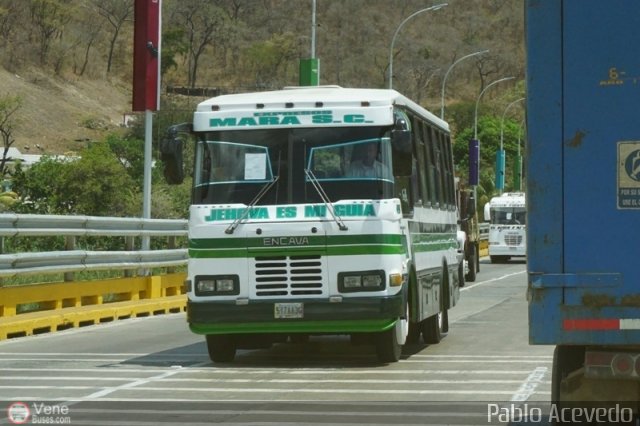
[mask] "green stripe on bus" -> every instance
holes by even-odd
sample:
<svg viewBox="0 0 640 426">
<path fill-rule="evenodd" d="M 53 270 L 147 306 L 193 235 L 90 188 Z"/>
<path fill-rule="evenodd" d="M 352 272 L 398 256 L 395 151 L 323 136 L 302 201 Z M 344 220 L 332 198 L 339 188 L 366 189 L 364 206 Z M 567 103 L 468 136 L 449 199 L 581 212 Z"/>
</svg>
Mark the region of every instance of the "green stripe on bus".
<svg viewBox="0 0 640 426">
<path fill-rule="evenodd" d="M 197 334 L 224 334 L 247 333 L 343 333 L 370 332 L 378 332 L 387 330 L 395 325 L 396 320 L 347 320 L 343 321 L 291 321 L 244 323 L 222 324 L 190 324 L 190 330 Z"/>
<path fill-rule="evenodd" d="M 292 237 L 295 238 L 305 238 L 307 242 L 306 246 L 343 245 L 356 244 L 402 244 L 402 234 L 383 235 L 371 234 L 365 234 L 363 235 L 318 236 Z M 189 249 L 219 249 L 250 248 L 263 247 L 265 239 L 288 237 L 287 235 L 281 235 L 277 236 L 242 238 L 223 238 L 191 239 L 189 242 Z"/>
<path fill-rule="evenodd" d="M 452 249 L 451 248 L 457 249 L 457 240 L 455 234 L 445 233 L 419 233 L 419 234 L 411 234 L 412 248 L 414 252 L 425 252 Z"/>
</svg>

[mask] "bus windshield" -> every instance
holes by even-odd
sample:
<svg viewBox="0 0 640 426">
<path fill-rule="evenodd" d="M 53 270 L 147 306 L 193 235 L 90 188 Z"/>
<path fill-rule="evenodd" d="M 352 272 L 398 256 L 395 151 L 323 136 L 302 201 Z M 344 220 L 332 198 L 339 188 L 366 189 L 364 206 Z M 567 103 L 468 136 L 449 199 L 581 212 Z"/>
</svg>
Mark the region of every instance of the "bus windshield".
<svg viewBox="0 0 640 426">
<path fill-rule="evenodd" d="M 349 128 L 239 130 L 205 133 L 198 142 L 195 155 L 193 200 L 194 204 L 249 203 L 265 185 L 277 179 L 272 188 L 258 201 L 258 205 L 321 202 L 320 198 L 309 179 L 309 174 L 320 183 L 332 202 L 344 199 L 375 199 L 390 198 L 393 192 L 392 151 L 390 140 L 385 134 L 390 130 L 379 127 Z"/>
<path fill-rule="evenodd" d="M 513 224 L 524 225 L 526 220 L 526 209 L 523 207 L 496 207 L 492 208 L 491 219 L 491 224 L 505 225 L 509 224 Z"/>
</svg>

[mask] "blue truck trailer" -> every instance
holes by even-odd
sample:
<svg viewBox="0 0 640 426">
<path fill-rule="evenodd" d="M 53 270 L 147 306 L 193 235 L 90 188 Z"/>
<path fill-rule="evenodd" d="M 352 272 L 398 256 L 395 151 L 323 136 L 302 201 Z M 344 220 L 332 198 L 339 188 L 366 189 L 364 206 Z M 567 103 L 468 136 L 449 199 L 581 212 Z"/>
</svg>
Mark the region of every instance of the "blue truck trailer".
<svg viewBox="0 0 640 426">
<path fill-rule="evenodd" d="M 552 403 L 627 401 L 638 412 L 640 391 L 640 2 L 626 0 L 526 0 L 527 95 L 527 176 L 528 232 L 527 237 L 530 344 L 555 345 L 552 376 Z"/>
</svg>

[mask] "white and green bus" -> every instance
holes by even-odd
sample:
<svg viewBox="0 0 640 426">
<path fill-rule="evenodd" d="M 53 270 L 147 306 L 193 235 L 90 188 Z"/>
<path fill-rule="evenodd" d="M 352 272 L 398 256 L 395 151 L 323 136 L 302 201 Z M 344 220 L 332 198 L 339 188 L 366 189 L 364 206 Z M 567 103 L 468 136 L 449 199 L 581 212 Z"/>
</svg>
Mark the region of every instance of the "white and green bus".
<svg viewBox="0 0 640 426">
<path fill-rule="evenodd" d="M 205 335 L 210 357 L 215 362 L 232 362 L 238 349 L 268 346 L 275 342 L 303 341 L 311 335 L 338 334 L 352 335 L 352 340 L 374 345 L 380 361 L 397 362 L 404 344 L 418 341 L 421 335 L 426 343 L 437 343 L 448 329 L 448 310 L 457 304 L 462 277 L 457 247 L 457 218 L 452 151 L 448 124 L 394 90 L 356 89 L 326 86 L 218 96 L 198 104 L 192 124 L 172 126 L 161 146 L 167 180 L 174 183 L 182 181 L 182 133 L 191 133 L 195 140 L 192 199 L 189 222 L 188 304 L 187 319 L 192 332 Z"/>
</svg>

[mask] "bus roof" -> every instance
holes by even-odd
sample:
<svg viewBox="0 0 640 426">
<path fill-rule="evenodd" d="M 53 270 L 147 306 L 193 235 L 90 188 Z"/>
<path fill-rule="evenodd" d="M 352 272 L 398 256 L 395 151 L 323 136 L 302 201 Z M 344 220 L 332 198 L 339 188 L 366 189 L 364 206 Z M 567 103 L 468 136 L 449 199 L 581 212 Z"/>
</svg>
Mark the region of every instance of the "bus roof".
<svg viewBox="0 0 640 426">
<path fill-rule="evenodd" d="M 507 192 L 498 196 L 491 198 L 490 203 L 491 207 L 522 207 L 526 205 L 525 194 L 524 192 Z"/>
<path fill-rule="evenodd" d="M 338 86 L 288 87 L 282 90 L 225 95 L 209 99 L 199 104 L 194 115 L 194 131 L 203 131 L 233 129 L 304 127 L 368 126 L 393 124 L 393 106 L 401 106 L 410 110 L 448 133 L 449 127 L 447 123 L 395 90 L 381 89 L 343 88 Z"/>
</svg>

